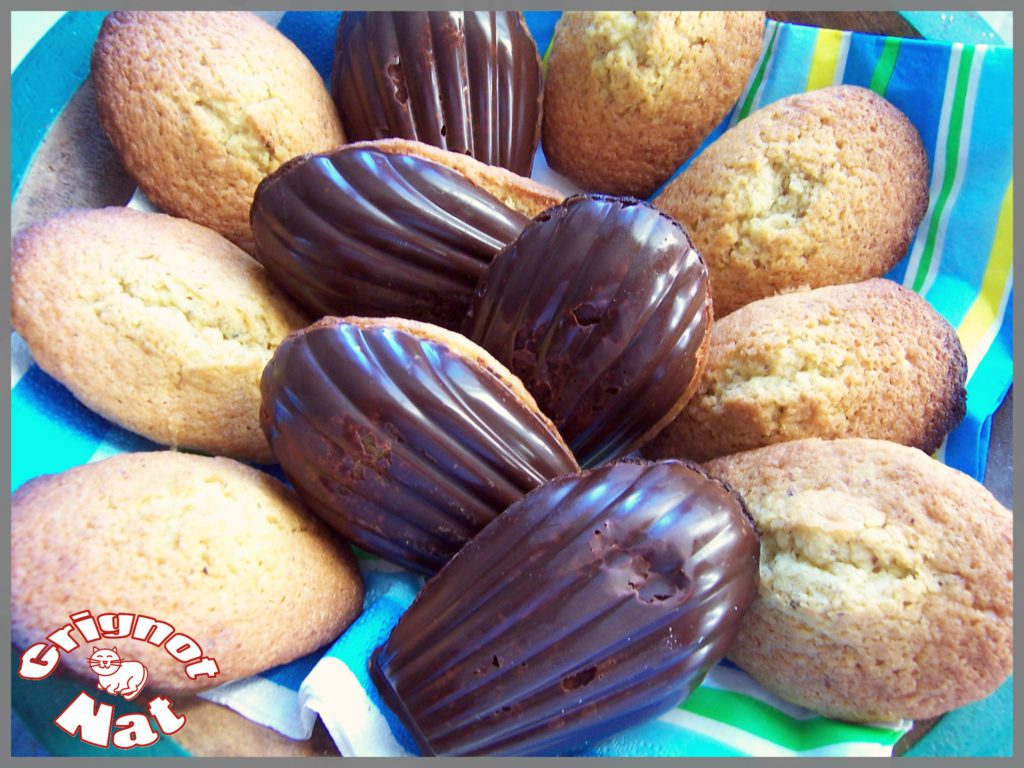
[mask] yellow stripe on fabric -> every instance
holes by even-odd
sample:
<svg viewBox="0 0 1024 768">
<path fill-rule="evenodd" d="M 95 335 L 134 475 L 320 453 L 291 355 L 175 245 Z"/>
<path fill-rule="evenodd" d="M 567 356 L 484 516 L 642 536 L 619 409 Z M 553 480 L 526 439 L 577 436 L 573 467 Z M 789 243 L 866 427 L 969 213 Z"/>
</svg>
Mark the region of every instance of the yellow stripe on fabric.
<svg viewBox="0 0 1024 768">
<path fill-rule="evenodd" d="M 811 65 L 805 90 L 810 91 L 833 85 L 834 80 L 842 45 L 843 34 L 841 30 L 820 29 L 817 34 Z"/>
<path fill-rule="evenodd" d="M 1012 265 L 1013 235 L 1013 183 L 1011 178 L 1002 202 L 994 239 L 978 295 L 957 328 L 957 332 L 967 356 L 969 372 L 973 372 L 988 348 L 982 342 L 990 334 L 993 324 L 999 320 L 999 309 L 1006 291 Z"/>
</svg>

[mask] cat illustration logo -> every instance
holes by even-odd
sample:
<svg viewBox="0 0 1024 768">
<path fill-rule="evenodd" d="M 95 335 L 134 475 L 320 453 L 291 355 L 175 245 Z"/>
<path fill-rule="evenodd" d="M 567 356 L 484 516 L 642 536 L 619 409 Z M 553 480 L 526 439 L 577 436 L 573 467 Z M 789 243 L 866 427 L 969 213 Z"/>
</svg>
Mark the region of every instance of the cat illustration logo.
<svg viewBox="0 0 1024 768">
<path fill-rule="evenodd" d="M 121 659 L 116 648 L 106 649 L 94 647 L 93 652 L 89 659 L 89 666 L 98 676 L 97 688 L 114 695 L 119 695 L 130 701 L 137 697 L 148 680 L 148 670 L 141 662 Z"/>
<path fill-rule="evenodd" d="M 190 681 L 219 676 L 219 666 L 215 659 L 204 654 L 198 641 L 166 622 L 146 615 L 130 613 L 101 613 L 94 616 L 88 609 L 69 614 L 70 622 L 50 633 L 44 640 L 28 647 L 21 653 L 18 676 L 26 680 L 44 680 L 55 671 L 64 654 L 70 654 L 95 642 L 117 640 L 123 649 L 140 642 L 151 665 L 155 662 L 147 646 L 161 648 L 176 662 L 182 665 L 181 673 Z M 160 695 L 153 696 L 146 704 L 135 704 L 132 711 L 115 716 L 115 706 L 94 698 L 84 690 L 54 718 L 55 725 L 68 735 L 96 747 L 128 749 L 153 745 L 163 735 L 175 734 L 186 724 L 186 716 L 175 713 L 172 700 Z M 114 646 L 108 648 L 91 645 L 92 651 L 87 660 L 88 670 L 97 676 L 96 688 L 130 702 L 137 698 L 149 682 L 149 669 L 141 661 L 130 659 Z M 155 680 L 155 687 L 168 685 L 179 689 L 189 687 L 164 679 Z"/>
</svg>

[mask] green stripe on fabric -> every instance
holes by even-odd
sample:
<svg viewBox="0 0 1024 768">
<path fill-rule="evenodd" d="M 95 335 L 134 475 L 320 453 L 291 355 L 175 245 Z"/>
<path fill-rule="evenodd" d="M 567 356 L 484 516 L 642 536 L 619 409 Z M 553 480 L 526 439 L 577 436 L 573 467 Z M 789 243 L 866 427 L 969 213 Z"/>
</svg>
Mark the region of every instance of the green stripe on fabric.
<svg viewBox="0 0 1024 768">
<path fill-rule="evenodd" d="M 750 112 L 756 95 L 764 78 L 768 63 L 774 51 L 774 47 L 778 34 L 781 25 L 776 24 L 773 30 L 772 35 L 757 72 L 739 112 L 738 120 L 744 119 Z"/>
<path fill-rule="evenodd" d="M 871 90 L 885 97 L 885 95 L 894 72 L 901 45 L 901 38 L 887 37 L 883 45 L 883 49 L 872 75 L 871 81 L 869 86 Z"/>
<path fill-rule="evenodd" d="M 902 735 L 901 731 L 844 723 L 819 717 L 803 720 L 796 719 L 755 698 L 737 692 L 701 686 L 679 708 L 740 729 L 794 751 L 804 751 L 842 743 L 868 743 L 886 745 L 895 744 Z"/>
<path fill-rule="evenodd" d="M 355 545 L 352 545 L 352 550 L 355 556 L 359 560 L 380 560 L 381 558 L 374 554 L 368 552 Z"/>
<path fill-rule="evenodd" d="M 548 63 L 554 44 L 555 35 L 552 33 L 552 37 L 546 50 L 542 58 L 541 62 L 542 76 L 546 78 L 546 74 Z"/>
<path fill-rule="evenodd" d="M 187 757 L 191 755 L 170 737 L 163 734 L 152 746 L 121 749 L 112 746 L 106 749 L 86 744 L 76 737 L 69 736 L 54 723 L 55 719 L 83 690 L 97 701 L 115 706 L 115 716 L 134 713 L 147 713 L 143 706 L 96 690 L 95 683 L 61 677 L 59 673 L 41 681 L 28 681 L 18 676 L 19 653 L 12 645 L 11 652 L 11 702 L 14 710 L 41 747 L 53 756 L 80 757 Z M 187 721 L 183 728 L 189 728 Z"/>
<path fill-rule="evenodd" d="M 929 223 L 924 247 L 912 287 L 915 292 L 919 292 L 924 284 L 934 253 L 935 243 L 941 217 L 956 178 L 968 83 L 975 47 L 965 45 L 962 51 L 957 74 L 954 99 L 951 112 L 946 145 L 946 161 L 942 185 Z"/>
</svg>

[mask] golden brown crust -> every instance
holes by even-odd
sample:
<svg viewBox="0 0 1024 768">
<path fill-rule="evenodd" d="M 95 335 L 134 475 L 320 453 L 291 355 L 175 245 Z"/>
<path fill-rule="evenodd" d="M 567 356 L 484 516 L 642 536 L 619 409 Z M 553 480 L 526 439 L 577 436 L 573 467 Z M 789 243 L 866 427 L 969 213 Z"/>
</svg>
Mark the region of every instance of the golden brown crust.
<svg viewBox="0 0 1024 768">
<path fill-rule="evenodd" d="M 954 329 L 923 298 L 891 281 L 876 278 L 864 282 L 766 298 L 750 304 L 714 322 L 708 360 L 698 391 L 677 418 L 643 449 L 651 457 L 686 457 L 699 461 L 783 441 L 811 437 L 867 437 L 891 440 L 932 452 L 966 413 L 966 358 Z"/>
<path fill-rule="evenodd" d="M 164 621 L 193 638 L 221 669 L 217 678 L 188 679 L 181 664 L 160 647 L 127 638 L 97 642 L 101 648 L 117 647 L 120 657 L 144 662 L 149 672 L 149 688 L 170 692 L 195 692 L 293 660 L 334 640 L 361 612 L 364 587 L 350 547 L 303 508 L 294 493 L 272 477 L 232 460 L 166 452 L 124 454 L 28 482 L 12 496 L 12 641 L 21 649 L 43 640 L 78 611 L 136 613 Z M 63 657 L 60 666 L 90 678 L 86 661 L 92 650 L 92 643 Z"/>
<path fill-rule="evenodd" d="M 546 73 L 542 137 L 545 156 L 551 167 L 592 191 L 647 197 L 685 161 L 735 104 L 761 52 L 765 15 L 761 12 L 585 12 L 564 12 L 556 27 Z"/>
<path fill-rule="evenodd" d="M 260 18 L 248 12 L 171 12 L 115 11 L 105 19 L 93 51 L 92 72 L 100 120 L 130 175 L 159 209 L 214 228 L 250 253 L 253 247 L 248 215 L 255 187 L 264 176 L 295 155 L 329 148 L 345 142 L 340 119 L 318 73 L 293 43 Z"/>
<path fill-rule="evenodd" d="M 16 235 L 12 249 L 12 327 L 25 338 L 38 365 L 70 389 L 81 402 L 103 416 L 159 443 L 268 463 L 275 459 L 259 426 L 259 378 L 279 341 L 309 320 L 270 280 L 262 267 L 238 247 L 211 230 L 185 220 L 122 208 L 74 211 L 27 228 Z"/>
<path fill-rule="evenodd" d="M 470 156 L 448 151 L 420 142 L 401 139 L 387 139 L 370 142 L 359 142 L 356 146 L 370 145 L 389 153 L 414 155 L 446 166 L 458 172 L 516 210 L 531 218 L 564 200 L 564 195 L 547 186 L 503 168 L 488 165 Z"/>
<path fill-rule="evenodd" d="M 760 109 L 722 135 L 655 199 L 655 205 L 674 216 L 689 230 L 697 248 L 707 260 L 719 318 L 754 300 L 795 289 L 854 282 L 884 274 L 904 255 L 928 206 L 928 159 L 917 130 L 901 112 L 883 98 L 861 87 L 843 85 L 791 96 Z"/>
<path fill-rule="evenodd" d="M 728 656 L 770 691 L 826 716 L 856 721 L 887 721 L 933 717 L 990 694 L 1012 671 L 1013 516 L 979 483 L 914 449 L 883 441 L 860 439 L 826 441 L 811 439 L 785 443 L 708 462 L 708 471 L 736 488 L 746 501 L 761 538 L 759 596 L 744 619 L 738 640 Z"/>
<path fill-rule="evenodd" d="M 485 370 L 505 386 L 532 412 L 536 415 L 567 455 L 573 455 L 554 424 L 539 408 L 534 398 L 527 390 L 520 379 L 488 352 L 461 334 L 432 324 L 398 317 L 381 318 L 348 316 L 343 318 L 325 317 L 293 335 L 299 335 L 319 327 L 334 327 L 341 323 L 348 323 L 364 329 L 379 328 L 390 328 L 406 333 L 417 338 L 442 344 L 454 354 Z"/>
</svg>

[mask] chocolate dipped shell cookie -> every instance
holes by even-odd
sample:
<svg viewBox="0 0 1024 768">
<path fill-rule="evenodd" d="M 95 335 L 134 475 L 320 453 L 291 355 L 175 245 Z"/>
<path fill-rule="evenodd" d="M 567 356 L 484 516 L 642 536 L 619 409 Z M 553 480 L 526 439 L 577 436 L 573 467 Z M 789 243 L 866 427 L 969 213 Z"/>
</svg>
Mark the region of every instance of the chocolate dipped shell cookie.
<svg viewBox="0 0 1024 768">
<path fill-rule="evenodd" d="M 967 360 L 954 328 L 921 296 L 887 279 L 872 279 L 860 283 L 827 287 L 761 299 L 717 321 L 712 331 L 707 363 L 697 391 L 677 417 L 642 450 L 650 457 L 703 460 L 784 441 L 810 437 L 864 437 L 892 440 L 932 453 L 966 413 Z"/>
<path fill-rule="evenodd" d="M 503 11 L 360 12 L 345 12 L 339 26 L 331 92 L 340 112 L 347 136 L 354 141 L 393 138 L 411 139 L 474 157 L 489 165 L 502 167 L 529 177 L 540 135 L 542 75 L 539 53 L 521 12 Z"/>
<path fill-rule="evenodd" d="M 248 216 L 255 188 L 263 177 L 297 154 L 331 149 L 345 141 L 338 115 L 321 78 L 307 58 L 290 40 L 255 14 L 244 12 L 162 12 L 121 10 L 107 15 L 93 50 L 92 71 L 99 119 L 129 174 L 159 209 L 210 227 L 251 253 L 253 246 Z"/>
<path fill-rule="evenodd" d="M 545 480 L 578 470 L 577 464 L 552 424 L 539 410 L 520 382 L 484 351 L 461 336 L 435 326 L 397 318 L 353 318 L 327 318 L 291 336 L 278 349 L 262 376 L 262 427 L 282 467 L 307 506 L 364 549 L 421 572 L 432 574 L 493 518 Z"/>
<path fill-rule="evenodd" d="M 757 591 L 758 543 L 754 528 L 735 493 L 694 466 L 673 462 L 623 462 L 552 480 L 518 501 L 468 543 L 424 589 L 371 659 L 371 674 L 382 695 L 428 755 L 549 755 L 580 751 L 618 731 L 678 706 L 700 683 L 706 673 L 727 652 Z"/>
<path fill-rule="evenodd" d="M 807 438 L 717 459 L 706 464 L 709 473 L 726 481 L 742 494 L 760 534 L 761 548 L 759 595 L 745 619 L 728 657 L 775 694 L 829 717 L 855 721 L 885 722 L 933 717 L 991 694 L 1013 670 L 1013 518 L 980 483 L 915 449 L 884 441 L 863 439 L 823 440 Z"/>
<path fill-rule="evenodd" d="M 277 343 L 310 321 L 274 283 L 261 266 L 239 248 L 211 229 L 163 214 L 115 208 L 72 211 L 24 229 L 13 239 L 11 276 L 13 328 L 23 336 L 40 367 L 71 390 L 83 404 L 112 421 L 161 444 L 267 463 L 274 457 L 259 426 L 260 376 Z"/>
<path fill-rule="evenodd" d="M 486 165 L 470 157 L 412 141 L 393 139 L 351 144 L 327 153 L 297 157 L 266 178 L 257 188 L 250 216 L 256 245 L 255 256 L 281 286 L 314 315 L 397 316 L 437 324 L 455 331 L 461 327 L 477 282 L 496 252 L 516 238 L 531 217 L 563 200 L 559 193 L 504 169 Z"/>
<path fill-rule="evenodd" d="M 696 387 L 705 361 L 713 310 L 706 267 L 680 223 L 638 199 L 579 194 L 537 216 L 512 243 L 496 256 L 478 285 L 465 326 L 466 335 L 486 349 L 520 377 L 541 408 L 555 422 L 582 466 L 587 467 L 624 455 L 654 435 L 682 409 Z"/>
<path fill-rule="evenodd" d="M 793 95 L 761 108 L 723 134 L 661 192 L 653 202 L 685 225 L 708 264 L 719 318 L 755 300 L 796 289 L 854 282 L 883 275 L 903 257 L 928 206 L 929 164 L 920 135 L 908 118 L 886 99 L 863 87 L 844 85 Z"/>
</svg>

